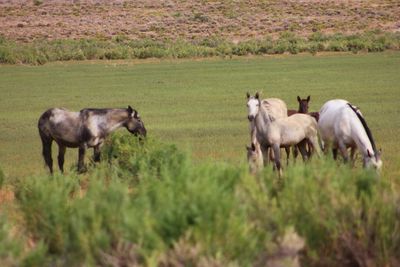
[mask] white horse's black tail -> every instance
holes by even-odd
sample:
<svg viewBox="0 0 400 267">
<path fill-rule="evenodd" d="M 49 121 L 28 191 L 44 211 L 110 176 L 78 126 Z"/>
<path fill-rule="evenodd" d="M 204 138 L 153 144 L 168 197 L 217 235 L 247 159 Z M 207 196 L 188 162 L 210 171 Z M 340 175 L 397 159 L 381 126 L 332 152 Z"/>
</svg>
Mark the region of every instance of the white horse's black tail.
<svg viewBox="0 0 400 267">
<path fill-rule="evenodd" d="M 363 116 L 358 108 L 350 103 L 347 103 L 349 107 L 353 110 L 361 122 L 371 143 L 373 150 L 373 151 L 376 156 L 377 151 L 373 137 L 371 132 Z"/>
</svg>

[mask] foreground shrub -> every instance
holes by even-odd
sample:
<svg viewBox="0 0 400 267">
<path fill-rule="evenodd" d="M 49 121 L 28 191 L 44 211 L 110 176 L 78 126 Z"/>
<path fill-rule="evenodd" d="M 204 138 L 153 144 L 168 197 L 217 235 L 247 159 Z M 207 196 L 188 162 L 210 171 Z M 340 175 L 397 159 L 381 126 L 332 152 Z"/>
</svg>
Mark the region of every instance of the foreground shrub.
<svg viewBox="0 0 400 267">
<path fill-rule="evenodd" d="M 372 263 L 380 266 L 399 260 L 400 250 L 399 200 L 397 194 L 384 179 L 379 179 L 372 173 L 340 167 L 333 162 L 317 161 L 307 165 L 294 166 L 286 170 L 284 179 L 278 179 L 269 168 L 255 178 L 247 173 L 247 167 L 220 163 L 193 164 L 187 154 L 177 149 L 174 145 L 164 144 L 152 138 L 140 141 L 131 135 L 115 134 L 109 139 L 102 152 L 103 162 L 90 170 L 86 175 L 48 176 L 21 179 L 15 183 L 17 202 L 26 224 L 26 234 L 42 245 L 42 259 L 54 266 L 95 266 L 125 265 L 136 266 L 267 266 L 278 259 L 286 261 L 281 252 L 288 246 L 296 249 L 290 257 L 297 259 L 299 249 L 305 246 L 306 250 L 301 259 L 306 266 L 365 266 Z"/>
<path fill-rule="evenodd" d="M 322 166 L 315 165 L 311 168 L 302 166 L 291 170 L 282 189 L 278 194 L 279 208 L 279 213 L 283 221 L 295 226 L 296 231 L 307 240 L 308 250 L 310 260 L 320 266 L 368 266 L 371 261 L 380 266 L 385 265 L 394 255 L 400 255 L 400 229 L 399 198 L 388 182 L 379 179 L 374 172 L 358 171 L 350 170 L 345 167 L 337 169 L 328 163 L 322 163 Z"/>
</svg>

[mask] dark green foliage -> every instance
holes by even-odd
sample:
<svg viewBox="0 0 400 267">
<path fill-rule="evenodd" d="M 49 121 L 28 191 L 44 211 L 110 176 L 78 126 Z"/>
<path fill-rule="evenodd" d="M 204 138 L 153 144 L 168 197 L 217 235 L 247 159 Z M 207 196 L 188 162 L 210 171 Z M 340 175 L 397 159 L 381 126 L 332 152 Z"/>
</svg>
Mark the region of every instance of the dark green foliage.
<svg viewBox="0 0 400 267">
<path fill-rule="evenodd" d="M 250 266 L 273 251 L 283 234 L 292 227 L 306 240 L 307 254 L 303 259 L 306 264 L 340 266 L 347 262 L 367 259 L 381 266 L 398 258 L 400 237 L 398 211 L 398 195 L 385 179 L 379 179 L 375 173 L 362 170 L 352 170 L 345 166 L 339 167 L 333 162 L 317 160 L 307 165 L 302 164 L 287 169 L 284 178 L 280 179 L 268 169 L 256 177 L 248 175 L 246 166 L 235 166 L 219 163 L 193 164 L 187 154 L 180 151 L 174 146 L 150 139 L 140 141 L 131 135 L 114 134 L 102 150 L 104 162 L 93 168 L 83 177 L 78 175 L 35 177 L 19 180 L 15 185 L 18 206 L 26 222 L 26 232 L 40 245 L 28 256 L 22 257 L 28 265 L 33 266 L 38 263 L 51 262 L 53 266 L 78 265 L 108 265 L 122 261 L 126 264 L 157 265 L 177 259 L 185 265 L 198 265 L 199 261 L 219 263 L 223 266 L 231 265 Z"/>
<path fill-rule="evenodd" d="M 13 240 L 9 233 L 11 228 L 7 221 L 6 217 L 0 213 L 0 265 L 3 266 L 12 266 L 12 265 L 16 266 L 17 264 L 18 259 L 21 252 L 21 244 L 17 241 Z"/>
<path fill-rule="evenodd" d="M 306 38 L 298 36 L 291 32 L 284 32 L 276 40 L 268 37 L 263 40 L 248 40 L 236 44 L 216 38 L 189 41 L 183 40 L 170 40 L 158 41 L 149 39 L 135 40 L 129 40 L 125 35 L 119 35 L 109 40 L 103 38 L 74 40 L 36 40 L 30 43 L 17 43 L 0 36 L 0 63 L 15 64 L 19 63 L 36 65 L 52 61 L 84 60 L 93 59 L 125 59 L 166 58 L 208 57 L 219 55 L 219 56 L 273 54 L 309 52 L 313 54 L 322 51 L 351 51 L 355 53 L 360 51 L 379 52 L 388 49 L 400 49 L 400 35 L 396 33 L 386 33 L 374 31 L 355 35 L 334 34 L 327 35 L 317 32 Z M 194 20 L 204 20 L 205 16 L 195 13 Z"/>
</svg>

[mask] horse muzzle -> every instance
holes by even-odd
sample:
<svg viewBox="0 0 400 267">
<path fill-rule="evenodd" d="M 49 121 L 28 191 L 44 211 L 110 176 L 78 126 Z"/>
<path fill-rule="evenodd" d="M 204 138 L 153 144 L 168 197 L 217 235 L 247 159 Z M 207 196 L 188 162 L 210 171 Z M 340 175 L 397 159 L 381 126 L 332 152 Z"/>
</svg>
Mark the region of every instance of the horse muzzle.
<svg viewBox="0 0 400 267">
<path fill-rule="evenodd" d="M 247 117 L 250 122 L 254 120 L 254 116 L 252 115 L 248 115 L 248 117 Z"/>
<path fill-rule="evenodd" d="M 137 128 L 133 130 L 128 129 L 129 132 L 136 136 L 142 137 L 146 137 L 147 134 L 147 130 L 143 127 L 139 128 Z"/>
</svg>

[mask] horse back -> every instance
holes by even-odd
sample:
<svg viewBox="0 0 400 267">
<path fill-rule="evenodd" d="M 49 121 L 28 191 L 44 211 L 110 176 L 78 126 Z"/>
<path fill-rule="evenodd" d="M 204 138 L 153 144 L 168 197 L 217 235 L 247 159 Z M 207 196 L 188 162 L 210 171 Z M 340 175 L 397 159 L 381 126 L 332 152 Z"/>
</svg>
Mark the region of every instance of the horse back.
<svg viewBox="0 0 400 267">
<path fill-rule="evenodd" d="M 263 107 L 267 109 L 268 113 L 269 113 L 275 118 L 283 118 L 288 116 L 288 112 L 286 103 L 282 100 L 278 98 L 266 98 L 268 99 L 263 99 L 262 102 Z"/>
<path fill-rule="evenodd" d="M 54 140 L 58 143 L 70 147 L 74 147 L 78 146 L 79 142 L 79 138 L 81 125 L 81 120 L 79 112 L 72 112 L 62 108 L 51 108 L 43 113 L 39 119 L 38 125 L 39 131 L 41 135 Z"/>
</svg>

